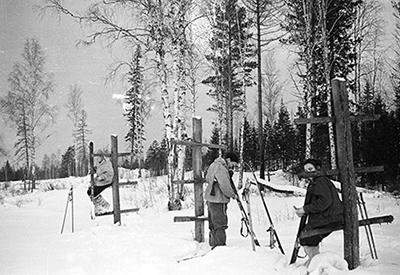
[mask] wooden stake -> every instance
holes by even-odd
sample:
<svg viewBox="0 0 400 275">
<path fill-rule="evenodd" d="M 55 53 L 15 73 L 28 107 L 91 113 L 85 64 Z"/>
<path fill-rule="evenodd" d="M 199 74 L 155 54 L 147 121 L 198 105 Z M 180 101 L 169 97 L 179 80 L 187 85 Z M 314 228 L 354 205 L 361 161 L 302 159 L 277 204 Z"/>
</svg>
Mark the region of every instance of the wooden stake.
<svg viewBox="0 0 400 275">
<path fill-rule="evenodd" d="M 194 146 L 192 152 L 192 165 L 193 169 L 194 189 L 195 211 L 195 217 L 204 216 L 204 210 L 203 187 L 203 183 L 201 170 L 202 166 L 201 147 L 199 146 Z M 201 118 L 193 117 L 193 141 L 200 143 L 202 142 L 202 122 Z M 204 220 L 195 220 L 195 240 L 199 242 L 204 242 Z"/>
<path fill-rule="evenodd" d="M 341 183 L 343 206 L 344 206 L 344 258 L 348 263 L 351 270 L 356 268 L 360 265 L 359 246 L 359 232 L 358 223 L 357 200 L 357 194 L 355 184 L 355 173 L 353 161 L 352 141 L 351 132 L 351 125 L 349 117 L 348 98 L 345 80 L 336 78 L 332 80 L 332 90 L 334 106 L 336 133 L 337 154 L 338 158 L 339 180 Z"/>
</svg>

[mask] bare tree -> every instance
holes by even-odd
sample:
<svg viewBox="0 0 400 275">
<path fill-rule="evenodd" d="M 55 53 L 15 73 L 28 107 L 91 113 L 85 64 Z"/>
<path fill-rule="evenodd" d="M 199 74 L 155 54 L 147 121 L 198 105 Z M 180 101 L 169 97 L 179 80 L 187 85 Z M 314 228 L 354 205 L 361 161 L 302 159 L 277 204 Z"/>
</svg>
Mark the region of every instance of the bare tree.
<svg viewBox="0 0 400 275">
<path fill-rule="evenodd" d="M 278 75 L 278 70 L 276 69 L 274 57 L 274 52 L 270 51 L 264 58 L 264 65 L 262 77 L 263 99 L 264 104 L 263 105 L 263 115 L 269 122 L 269 123 L 273 124 L 275 120 L 279 110 L 277 106 L 278 100 L 281 96 L 283 85 L 280 81 Z"/>
<path fill-rule="evenodd" d="M 43 140 L 43 134 L 47 127 L 50 126 L 55 114 L 55 108 L 51 107 L 47 102 L 53 90 L 54 86 L 52 78 L 50 74 L 45 72 L 45 57 L 39 42 L 35 39 L 27 39 L 24 46 L 24 51 L 22 55 L 23 60 L 14 64 L 12 72 L 10 73 L 8 81 L 10 86 L 7 96 L 0 99 L 0 105 L 4 114 L 8 117 L 11 124 L 15 127 L 17 134 L 17 139 L 14 146 L 17 159 L 25 162 L 25 179 L 29 179 L 32 167 L 35 165 L 36 150 Z M 32 189 L 36 188 L 33 182 Z M 24 182 L 24 188 L 26 189 L 25 181 Z"/>
<path fill-rule="evenodd" d="M 284 2 L 275 0 L 249 0 L 244 2 L 245 6 L 252 12 L 255 17 L 255 24 L 257 31 L 257 51 L 258 89 L 258 133 L 260 152 L 260 161 L 261 165 L 260 170 L 260 176 L 263 180 L 265 176 L 264 151 L 265 153 L 264 144 L 263 114 L 262 87 L 262 47 L 267 45 L 274 41 L 276 41 L 283 36 L 281 25 L 281 20 Z"/>
<path fill-rule="evenodd" d="M 78 128 L 78 124 L 82 113 L 83 108 L 82 97 L 83 92 L 81 88 L 77 85 L 76 84 L 72 86 L 71 85 L 67 100 L 67 104 L 64 106 L 67 108 L 68 112 L 67 116 L 69 117 L 73 124 L 73 131 L 72 135 L 74 136 L 75 160 L 74 170 L 72 174 L 76 176 L 78 172 L 78 168 L 79 164 L 77 151 L 78 141 L 75 137 L 77 131 L 78 132 L 79 132 Z"/>
<path fill-rule="evenodd" d="M 360 96 L 363 85 L 367 79 L 372 86 L 374 92 L 379 84 L 380 72 L 382 72 L 384 63 L 383 54 L 385 50 L 381 43 L 384 32 L 384 21 L 382 18 L 383 7 L 381 2 L 376 0 L 365 0 L 357 8 L 357 17 L 353 27 L 354 39 L 358 42 L 357 46 L 355 72 L 354 103 L 359 104 Z"/>
</svg>

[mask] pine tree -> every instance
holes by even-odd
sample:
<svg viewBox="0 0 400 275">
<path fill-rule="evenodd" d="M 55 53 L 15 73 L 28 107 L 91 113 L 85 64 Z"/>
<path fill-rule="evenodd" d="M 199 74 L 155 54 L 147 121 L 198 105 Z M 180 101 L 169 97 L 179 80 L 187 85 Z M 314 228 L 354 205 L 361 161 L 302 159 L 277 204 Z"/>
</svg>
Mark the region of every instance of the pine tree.
<svg viewBox="0 0 400 275">
<path fill-rule="evenodd" d="M 283 168 L 286 168 L 294 158 L 294 154 L 295 146 L 294 148 L 295 135 L 295 131 L 290 119 L 290 115 L 282 100 L 278 118 L 273 127 L 273 143 L 278 157 L 281 161 Z"/>
<path fill-rule="evenodd" d="M 233 131 L 233 113 L 241 108 L 242 100 L 243 86 L 250 86 L 254 84 L 251 75 L 252 70 L 256 67 L 255 57 L 256 51 L 251 41 L 252 34 L 249 31 L 251 23 L 247 17 L 245 8 L 238 5 L 237 0 L 226 0 L 220 5 L 215 5 L 213 13 L 214 17 L 211 23 L 212 27 L 212 36 L 209 43 L 212 53 L 205 56 L 215 70 L 215 74 L 206 78 L 203 83 L 208 85 L 212 88 L 208 93 L 209 96 L 215 99 L 216 103 L 209 108 L 209 110 L 217 112 L 220 122 L 225 121 L 225 134 L 227 138 L 228 151 L 232 151 L 234 146 Z"/>
<path fill-rule="evenodd" d="M 124 114 L 129 124 L 129 130 L 124 139 L 130 144 L 131 159 L 131 163 L 133 166 L 133 158 L 139 159 L 143 151 L 143 143 L 145 139 L 144 132 L 144 124 L 143 122 L 145 114 L 145 107 L 143 83 L 143 68 L 141 65 L 141 61 L 142 55 L 140 46 L 137 46 L 134 56 L 130 64 L 130 68 L 128 81 L 131 87 L 126 93 L 126 102 L 128 106 Z"/>
<path fill-rule="evenodd" d="M 272 126 L 269 120 L 267 119 L 264 124 L 263 129 L 264 136 L 265 150 L 265 160 L 267 163 L 266 167 L 268 171 L 269 170 L 270 170 L 271 163 L 274 157 L 273 152 L 274 154 L 273 145 L 273 133 Z"/>
<path fill-rule="evenodd" d="M 72 175 L 73 175 L 73 173 L 75 165 L 75 156 L 74 146 L 69 146 L 67 149 L 67 150 L 64 155 L 62 155 L 61 165 L 61 169 L 60 174 L 61 172 L 61 177 L 68 177 Z"/>
<path fill-rule="evenodd" d="M 75 144 L 74 154 L 77 159 L 78 163 L 78 171 L 80 176 L 88 175 L 88 139 L 88 135 L 92 132 L 88 129 L 87 118 L 87 114 L 85 110 L 81 110 L 76 126 L 75 125 L 74 137 L 76 145 Z"/>
<path fill-rule="evenodd" d="M 203 168 L 208 167 L 215 159 L 219 157 L 219 150 L 217 149 L 208 148 L 206 153 L 203 158 Z M 212 130 L 211 135 L 209 142 L 212 144 L 219 144 L 219 138 L 220 130 L 217 125 L 215 122 Z"/>
<path fill-rule="evenodd" d="M 255 166 L 259 165 L 258 156 L 258 135 L 254 123 L 250 123 L 246 117 L 244 125 L 244 142 L 243 159 L 245 163 L 247 163 L 251 162 Z"/>
</svg>

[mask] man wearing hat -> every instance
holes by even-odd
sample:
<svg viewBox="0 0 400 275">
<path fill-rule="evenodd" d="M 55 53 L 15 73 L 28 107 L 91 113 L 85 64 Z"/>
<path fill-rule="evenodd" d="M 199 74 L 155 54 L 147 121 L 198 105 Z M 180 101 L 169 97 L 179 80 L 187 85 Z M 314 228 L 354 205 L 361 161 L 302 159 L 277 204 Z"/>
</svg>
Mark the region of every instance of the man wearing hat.
<svg viewBox="0 0 400 275">
<path fill-rule="evenodd" d="M 237 198 L 230 182 L 234 167 L 238 164 L 239 160 L 237 154 L 230 152 L 225 154 L 224 158 L 219 157 L 209 166 L 206 177 L 208 185 L 205 191 L 205 199 L 207 203 L 208 210 L 209 236 L 209 243 L 212 248 L 226 245 L 226 235 L 225 231 L 228 227 L 227 206 L 231 198 Z"/>
</svg>

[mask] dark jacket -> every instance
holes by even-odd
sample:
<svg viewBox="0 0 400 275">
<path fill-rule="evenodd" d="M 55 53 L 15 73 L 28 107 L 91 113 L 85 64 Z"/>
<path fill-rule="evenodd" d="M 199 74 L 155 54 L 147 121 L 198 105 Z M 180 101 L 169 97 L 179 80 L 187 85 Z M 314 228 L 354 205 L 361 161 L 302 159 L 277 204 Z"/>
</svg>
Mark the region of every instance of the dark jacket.
<svg viewBox="0 0 400 275">
<path fill-rule="evenodd" d="M 305 201 L 304 208 L 303 206 L 305 212 L 308 216 L 307 227 L 309 229 L 328 226 L 331 224 L 343 223 L 343 206 L 336 189 L 334 185 L 328 178 L 322 176 L 314 178 L 308 186 Z"/>
</svg>

